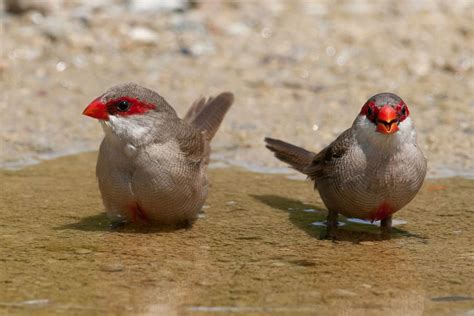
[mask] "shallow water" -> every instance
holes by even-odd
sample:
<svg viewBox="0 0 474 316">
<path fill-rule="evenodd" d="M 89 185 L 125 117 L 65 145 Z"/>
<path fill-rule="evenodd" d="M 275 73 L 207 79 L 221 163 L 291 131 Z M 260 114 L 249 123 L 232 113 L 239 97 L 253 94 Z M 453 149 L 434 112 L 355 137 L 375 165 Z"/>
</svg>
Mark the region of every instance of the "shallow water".
<svg viewBox="0 0 474 316">
<path fill-rule="evenodd" d="M 473 195 L 474 181 L 460 178 L 429 180 L 413 202 L 394 216 L 407 222 L 397 227 L 391 240 L 382 240 L 377 226 L 345 221 L 346 225 L 340 228 L 336 242 L 319 240 L 323 227 L 314 227 L 311 223 L 325 221 L 325 207 L 308 182 L 291 180 L 282 175 L 271 175 L 231 169 L 214 169 L 210 171 L 211 189 L 203 215 L 191 229 L 165 232 L 143 227 L 132 227 L 116 231 L 110 229 L 102 208 L 94 173 L 96 153 L 88 153 L 49 161 L 17 171 L 1 171 L 0 224 L 0 314 L 103 314 L 108 312 L 112 314 L 214 315 L 229 314 L 261 315 L 266 314 L 291 315 L 298 314 L 393 315 L 467 315 L 474 310 L 473 266 L 474 254 L 472 247 Z"/>
</svg>

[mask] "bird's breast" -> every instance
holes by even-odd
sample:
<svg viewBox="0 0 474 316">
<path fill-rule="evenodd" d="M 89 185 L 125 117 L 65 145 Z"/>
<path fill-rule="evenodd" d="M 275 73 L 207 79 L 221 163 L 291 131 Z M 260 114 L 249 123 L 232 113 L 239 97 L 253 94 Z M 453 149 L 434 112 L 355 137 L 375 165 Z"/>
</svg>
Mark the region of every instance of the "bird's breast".
<svg viewBox="0 0 474 316">
<path fill-rule="evenodd" d="M 347 216 L 371 219 L 380 219 L 386 217 L 402 208 L 415 196 L 422 184 L 426 170 L 424 158 L 421 153 L 408 146 L 392 154 L 372 152 L 368 153 L 360 148 L 355 148 L 344 157 L 335 168 L 333 176 L 327 179 L 322 179 L 317 183 L 317 187 L 323 200 L 328 208 L 335 210 Z"/>
</svg>

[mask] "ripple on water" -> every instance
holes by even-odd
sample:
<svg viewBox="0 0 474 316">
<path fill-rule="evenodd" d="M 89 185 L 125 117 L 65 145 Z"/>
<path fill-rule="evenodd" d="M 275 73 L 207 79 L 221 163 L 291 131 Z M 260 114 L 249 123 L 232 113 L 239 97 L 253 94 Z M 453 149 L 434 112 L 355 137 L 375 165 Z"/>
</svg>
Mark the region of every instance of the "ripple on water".
<svg viewBox="0 0 474 316">
<path fill-rule="evenodd" d="M 311 224 L 312 226 L 321 227 L 326 227 L 327 225 L 327 221 L 316 221 Z M 338 227 L 341 227 L 346 225 L 346 223 L 339 221 L 338 222 Z"/>
</svg>

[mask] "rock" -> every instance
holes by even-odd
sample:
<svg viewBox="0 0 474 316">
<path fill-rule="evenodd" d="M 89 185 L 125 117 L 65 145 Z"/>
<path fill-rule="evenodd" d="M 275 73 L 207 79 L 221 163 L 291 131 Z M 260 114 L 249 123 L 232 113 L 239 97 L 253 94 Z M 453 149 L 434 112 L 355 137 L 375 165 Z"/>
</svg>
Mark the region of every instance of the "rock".
<svg viewBox="0 0 474 316">
<path fill-rule="evenodd" d="M 133 11 L 142 12 L 166 12 L 179 11 L 183 11 L 191 7 L 191 1 L 185 0 L 129 0 L 128 3 L 129 8 Z"/>
<path fill-rule="evenodd" d="M 88 254 L 92 253 L 92 250 L 84 248 L 78 248 L 80 249 L 76 249 L 75 252 L 77 254 Z"/>
<path fill-rule="evenodd" d="M 245 24 L 240 22 L 238 23 L 233 23 L 229 25 L 226 29 L 227 32 L 232 35 L 243 35 L 248 34 L 251 32 L 251 28 Z"/>
<path fill-rule="evenodd" d="M 56 11 L 60 8 L 61 0 L 4 0 L 5 10 L 6 12 L 14 14 L 23 14 L 29 11 L 36 11 L 40 12 L 44 15 L 50 14 Z"/>
<path fill-rule="evenodd" d="M 129 29 L 128 35 L 131 40 L 136 43 L 139 43 L 148 45 L 155 44 L 158 40 L 158 34 L 152 30 L 148 28 L 142 27 L 135 27 L 130 30 Z"/>
</svg>

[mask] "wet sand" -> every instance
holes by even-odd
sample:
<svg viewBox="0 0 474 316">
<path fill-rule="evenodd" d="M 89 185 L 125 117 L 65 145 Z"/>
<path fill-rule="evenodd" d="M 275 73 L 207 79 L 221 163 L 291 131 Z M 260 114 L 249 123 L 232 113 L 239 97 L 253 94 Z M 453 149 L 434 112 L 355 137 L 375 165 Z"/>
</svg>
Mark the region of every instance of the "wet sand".
<svg viewBox="0 0 474 316">
<path fill-rule="evenodd" d="M 191 229 L 172 232 L 161 232 L 148 228 L 132 227 L 116 231 L 110 229 L 102 207 L 94 173 L 96 153 L 88 153 L 49 161 L 17 171 L 1 171 L 0 222 L 0 314 L 58 314 L 177 315 L 266 314 L 293 315 L 298 314 L 321 315 L 470 315 L 474 312 L 473 241 L 473 195 L 474 181 L 460 178 L 427 181 L 416 199 L 394 217 L 408 222 L 398 227 L 391 240 L 381 240 L 377 227 L 351 223 L 341 228 L 336 242 L 318 239 L 322 229 L 310 224 L 325 219 L 325 208 L 309 182 L 286 179 L 283 175 L 260 174 L 234 169 L 214 169 L 210 171 L 211 188 L 204 214 Z"/>
</svg>

